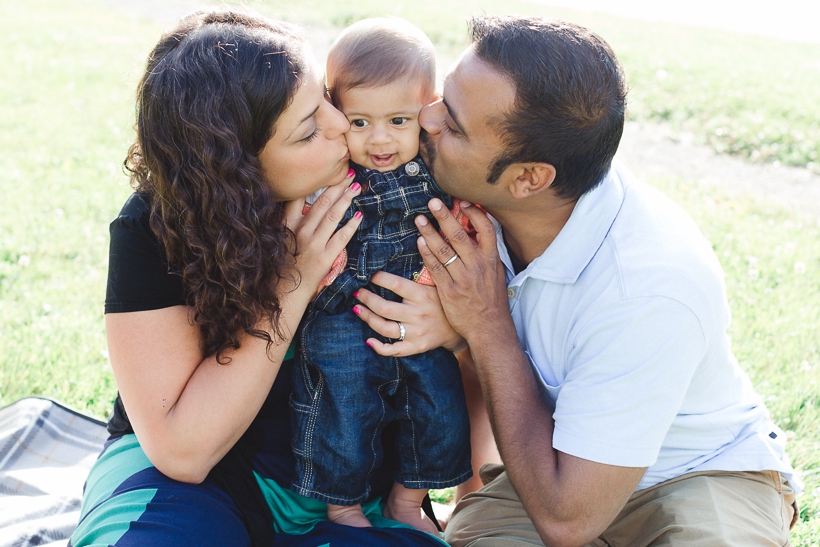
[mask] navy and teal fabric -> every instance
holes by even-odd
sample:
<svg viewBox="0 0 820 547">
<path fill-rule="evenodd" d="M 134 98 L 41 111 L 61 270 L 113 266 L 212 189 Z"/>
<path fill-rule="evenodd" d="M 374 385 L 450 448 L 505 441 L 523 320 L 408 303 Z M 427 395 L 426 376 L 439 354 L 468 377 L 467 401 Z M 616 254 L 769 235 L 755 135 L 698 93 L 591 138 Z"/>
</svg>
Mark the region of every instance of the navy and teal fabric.
<svg viewBox="0 0 820 547">
<path fill-rule="evenodd" d="M 438 187 L 420 157 L 393 170 L 382 173 L 352 164 L 363 190 L 346 213 L 348 219 L 357 209 L 364 214 L 356 233 L 347 246 L 348 261 L 344 270 L 310 304 L 300 326 L 291 408 L 297 475 L 290 488 L 301 495 L 336 505 L 356 505 L 371 496 L 372 476 L 387 454 L 396 454 L 398 465 L 393 480 L 411 489 L 447 488 L 462 483 L 472 476 L 469 423 L 459 364 L 451 352 L 441 347 L 416 355 L 401 357 L 380 356 L 364 343 L 369 337 L 384 339 L 351 311 L 358 301 L 353 294 L 363 287 L 389 300 L 401 300 L 395 293 L 369 282 L 372 274 L 380 270 L 409 279 L 422 270 L 423 262 L 417 247 L 418 231 L 413 220 L 420 214 L 435 222 L 428 208 L 429 199 L 438 198 L 449 207 L 452 200 Z M 398 429 L 394 443 L 382 444 L 382 432 L 391 423 Z"/>
<path fill-rule="evenodd" d="M 419 546 L 440 547 L 445 544 L 437 538 L 381 516 L 381 501 L 378 497 L 368 501 L 364 508 L 375 528 L 358 529 L 326 522 L 326 505 L 297 495 L 281 485 L 289 483 L 294 468 L 290 452 L 286 392 L 291 361 L 286 361 L 270 395 L 250 429 L 224 461 L 231 463 L 239 462 L 239 452 L 249 456 L 248 475 L 241 469 L 227 470 L 219 465 L 203 483 L 196 485 L 183 483 L 169 479 L 152 466 L 133 433 L 109 440 L 90 473 L 86 483 L 80 522 L 70 541 L 70 547 L 115 546 L 119 547 L 260 546 L 260 541 L 249 522 L 261 515 L 271 523 L 273 532 L 263 545 L 280 546 Z M 381 493 L 391 484 L 388 478 L 381 481 Z"/>
</svg>

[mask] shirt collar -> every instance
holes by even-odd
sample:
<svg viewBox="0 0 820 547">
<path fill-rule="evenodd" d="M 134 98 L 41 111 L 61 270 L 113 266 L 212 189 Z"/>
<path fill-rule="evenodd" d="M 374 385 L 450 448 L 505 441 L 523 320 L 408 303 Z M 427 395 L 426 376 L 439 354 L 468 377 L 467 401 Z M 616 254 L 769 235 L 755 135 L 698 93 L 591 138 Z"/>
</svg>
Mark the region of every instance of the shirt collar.
<svg viewBox="0 0 820 547">
<path fill-rule="evenodd" d="M 625 196 L 625 170 L 614 165 L 599 185 L 582 195 L 576 204 L 570 217 L 555 239 L 541 256 L 537 257 L 526 269 L 511 279 L 509 285 L 520 285 L 528 276 L 554 283 L 565 284 L 573 284 L 595 255 L 602 244 L 619 212 Z M 511 273 L 512 267 L 498 226 L 499 250 L 502 260 Z"/>
</svg>

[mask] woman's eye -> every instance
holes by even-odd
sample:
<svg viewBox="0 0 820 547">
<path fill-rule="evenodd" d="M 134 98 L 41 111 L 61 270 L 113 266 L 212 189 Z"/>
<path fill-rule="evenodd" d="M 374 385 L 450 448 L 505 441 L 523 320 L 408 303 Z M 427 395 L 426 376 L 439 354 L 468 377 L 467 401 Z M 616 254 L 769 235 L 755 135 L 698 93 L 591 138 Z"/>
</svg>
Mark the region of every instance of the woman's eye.
<svg viewBox="0 0 820 547">
<path fill-rule="evenodd" d="M 369 124 L 366 120 L 360 119 L 355 119 L 351 121 L 351 125 L 358 128 L 362 128 L 368 126 Z"/>
<path fill-rule="evenodd" d="M 313 140 L 317 137 L 319 132 L 319 128 L 317 126 L 312 133 L 306 137 L 301 140 L 301 142 L 309 142 Z"/>
<path fill-rule="evenodd" d="M 408 120 L 408 118 L 404 117 L 395 117 L 390 120 L 390 124 L 396 126 L 400 126 L 405 124 Z"/>
</svg>

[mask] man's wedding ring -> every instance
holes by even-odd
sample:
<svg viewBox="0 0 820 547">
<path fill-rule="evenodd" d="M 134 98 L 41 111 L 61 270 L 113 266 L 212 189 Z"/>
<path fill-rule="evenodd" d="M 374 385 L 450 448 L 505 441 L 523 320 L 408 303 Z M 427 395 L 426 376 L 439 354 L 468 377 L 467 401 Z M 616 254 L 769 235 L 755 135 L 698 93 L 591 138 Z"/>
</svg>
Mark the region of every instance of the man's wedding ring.
<svg viewBox="0 0 820 547">
<path fill-rule="evenodd" d="M 403 341 L 405 337 L 406 331 L 404 326 L 402 322 L 398 321 L 395 322 L 398 324 L 399 329 L 399 333 L 400 333 L 398 338 L 397 341 Z"/>
<path fill-rule="evenodd" d="M 455 253 L 452 257 L 445 262 L 443 264 L 444 267 L 447 267 L 457 260 L 460 257 L 456 254 Z"/>
</svg>

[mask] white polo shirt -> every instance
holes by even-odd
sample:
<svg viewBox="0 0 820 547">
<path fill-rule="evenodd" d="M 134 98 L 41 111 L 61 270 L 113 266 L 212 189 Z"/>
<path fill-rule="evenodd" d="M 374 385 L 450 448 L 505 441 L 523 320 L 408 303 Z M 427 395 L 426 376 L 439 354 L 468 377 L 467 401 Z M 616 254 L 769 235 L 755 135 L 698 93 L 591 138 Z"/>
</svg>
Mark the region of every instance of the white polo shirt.
<svg viewBox="0 0 820 547">
<path fill-rule="evenodd" d="M 509 304 L 521 345 L 534 367 L 545 399 L 554 409 L 553 448 L 584 459 L 617 466 L 649 467 L 637 489 L 642 489 L 689 472 L 713 470 L 738 471 L 776 470 L 791 478 L 793 472 L 784 454 L 785 434 L 770 422 L 768 412 L 733 356 L 726 332 L 730 319 L 722 271 L 711 246 L 688 215 L 656 189 L 635 180 L 626 170 L 616 164 L 601 184 L 580 198 L 565 226 L 547 250 L 516 276 L 499 230 L 499 249 L 507 271 Z"/>
</svg>

